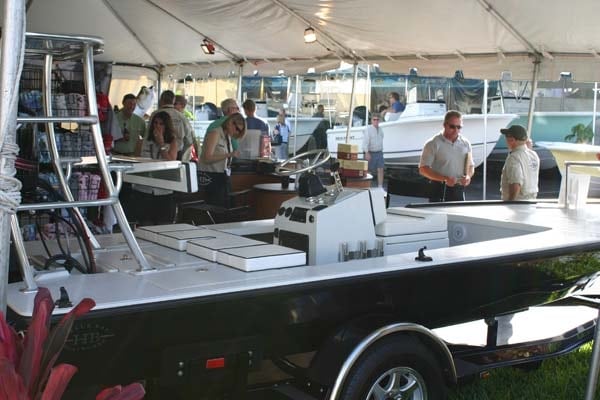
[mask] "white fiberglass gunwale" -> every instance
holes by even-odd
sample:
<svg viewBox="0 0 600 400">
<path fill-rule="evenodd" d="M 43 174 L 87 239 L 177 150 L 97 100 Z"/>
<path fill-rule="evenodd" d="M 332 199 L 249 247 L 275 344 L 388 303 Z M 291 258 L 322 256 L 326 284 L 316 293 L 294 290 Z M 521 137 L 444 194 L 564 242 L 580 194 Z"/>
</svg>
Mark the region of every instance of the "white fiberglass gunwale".
<svg viewBox="0 0 600 400">
<path fill-rule="evenodd" d="M 140 241 L 140 246 L 146 254 L 168 261 L 170 264 L 151 272 L 137 273 L 134 269 L 87 275 L 74 273 L 51 276 L 38 282 L 42 286 L 47 286 L 56 297 L 62 285 L 66 288 L 74 304 L 86 296 L 96 300 L 95 310 L 112 309 L 187 300 L 212 296 L 227 295 L 307 284 L 325 284 L 333 280 L 354 278 L 424 268 L 450 268 L 454 265 L 476 261 L 481 264 L 488 260 L 503 258 L 525 257 L 529 254 L 540 254 L 559 251 L 564 248 L 600 249 L 600 204 L 588 204 L 585 209 L 567 210 L 556 204 L 535 204 L 526 204 L 435 207 L 430 211 L 447 213 L 450 221 L 486 223 L 493 229 L 494 224 L 527 232 L 517 240 L 509 237 L 425 251 L 434 260 L 430 262 L 416 262 L 414 252 L 367 259 L 313 266 L 304 266 L 253 272 L 244 272 L 144 241 Z M 34 293 L 21 293 L 22 283 L 12 283 L 8 289 L 9 305 L 17 314 L 30 317 L 33 306 Z M 116 252 L 113 257 L 129 252 L 116 235 L 101 238 L 107 249 L 107 253 Z M 69 308 L 55 310 L 56 314 L 66 313 Z M 227 229 L 235 229 L 235 224 L 228 224 Z"/>
</svg>

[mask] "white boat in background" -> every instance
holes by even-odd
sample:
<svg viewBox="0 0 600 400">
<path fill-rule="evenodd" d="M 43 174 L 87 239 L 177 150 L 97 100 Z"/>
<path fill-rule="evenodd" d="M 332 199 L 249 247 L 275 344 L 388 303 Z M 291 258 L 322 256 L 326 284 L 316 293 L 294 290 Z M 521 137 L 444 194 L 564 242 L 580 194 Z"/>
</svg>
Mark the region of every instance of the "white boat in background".
<svg viewBox="0 0 600 400">
<path fill-rule="evenodd" d="M 397 163 L 418 164 L 424 143 L 442 129 L 446 107 L 444 103 L 432 102 L 408 103 L 405 110 L 397 120 L 381 122 L 379 126 L 384 130 L 384 142 L 383 147 L 386 164 Z M 461 132 L 471 143 L 473 148 L 473 158 L 476 166 L 480 165 L 491 152 L 495 146 L 501 134 L 500 129 L 506 127 L 512 120 L 518 118 L 517 114 L 487 114 L 487 130 L 486 126 L 486 116 L 482 114 L 463 114 L 463 128 Z M 346 143 L 346 127 L 337 127 L 328 131 L 328 149 L 334 156 L 337 152 L 337 144 Z M 359 152 L 362 152 L 362 144 L 365 127 L 350 127 L 349 139 L 348 143 L 359 145 Z"/>
</svg>

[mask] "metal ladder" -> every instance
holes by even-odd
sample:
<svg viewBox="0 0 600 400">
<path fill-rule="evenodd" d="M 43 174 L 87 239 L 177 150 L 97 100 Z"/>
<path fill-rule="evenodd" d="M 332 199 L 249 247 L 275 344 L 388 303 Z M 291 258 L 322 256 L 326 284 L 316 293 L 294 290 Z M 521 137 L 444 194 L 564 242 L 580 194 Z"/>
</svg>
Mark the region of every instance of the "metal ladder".
<svg viewBox="0 0 600 400">
<path fill-rule="evenodd" d="M 66 201 L 26 204 L 18 206 L 17 211 L 54 209 L 73 208 L 78 218 L 84 221 L 78 207 L 110 205 L 118 222 L 121 231 L 139 267 L 138 272 L 153 270 L 137 243 L 118 198 L 118 193 L 122 183 L 122 173 L 128 166 L 110 165 L 105 152 L 98 114 L 95 86 L 93 59 L 94 54 L 102 52 L 103 42 L 99 37 L 55 35 L 32 33 L 26 33 L 25 57 L 43 59 L 44 71 L 42 83 L 44 117 L 17 117 L 17 123 L 45 123 L 49 150 L 53 168 L 58 178 L 59 184 Z M 108 197 L 104 199 L 75 201 L 68 184 L 72 162 L 81 160 L 61 160 L 58 150 L 54 129 L 54 123 L 75 123 L 90 126 L 96 155 L 95 160 L 108 193 Z M 84 84 L 87 100 L 87 117 L 56 117 L 52 115 L 52 73 L 54 61 L 67 61 L 82 59 Z M 20 230 L 17 214 L 12 214 L 11 219 L 11 230 L 25 285 L 24 291 L 36 291 L 37 287 L 33 274 L 33 269 L 28 260 Z M 100 245 L 87 226 L 82 224 L 94 248 L 98 249 Z M 116 185 L 111 176 L 110 171 L 116 172 Z M 66 174 L 62 169 L 66 165 Z"/>
</svg>

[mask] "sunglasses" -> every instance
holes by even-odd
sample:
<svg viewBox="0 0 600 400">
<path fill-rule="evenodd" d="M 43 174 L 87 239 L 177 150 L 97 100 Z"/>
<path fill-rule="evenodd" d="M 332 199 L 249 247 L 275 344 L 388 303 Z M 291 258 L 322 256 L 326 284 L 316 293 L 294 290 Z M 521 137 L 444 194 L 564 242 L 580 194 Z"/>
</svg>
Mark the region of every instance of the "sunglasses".
<svg viewBox="0 0 600 400">
<path fill-rule="evenodd" d="M 245 127 L 244 126 L 240 126 L 236 124 L 233 124 L 235 128 L 238 135 L 242 135 L 244 133 L 245 129 Z"/>
<path fill-rule="evenodd" d="M 460 130 L 464 127 L 462 125 L 458 125 L 448 124 L 448 127 L 451 129 L 455 129 Z"/>
</svg>

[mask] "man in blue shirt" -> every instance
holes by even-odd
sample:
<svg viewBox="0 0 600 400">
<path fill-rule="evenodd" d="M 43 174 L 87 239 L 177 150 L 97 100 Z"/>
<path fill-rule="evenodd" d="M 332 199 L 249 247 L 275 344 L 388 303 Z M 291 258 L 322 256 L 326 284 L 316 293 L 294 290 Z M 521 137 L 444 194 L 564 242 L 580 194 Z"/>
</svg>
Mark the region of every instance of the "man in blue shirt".
<svg viewBox="0 0 600 400">
<path fill-rule="evenodd" d="M 390 106 L 388 110 L 388 112 L 399 113 L 403 112 L 405 108 L 405 105 L 401 102 L 400 101 L 400 97 L 399 93 L 395 92 L 391 92 L 389 96 Z"/>
<path fill-rule="evenodd" d="M 261 136 L 269 136 L 269 129 L 267 124 L 262 120 L 256 117 L 255 116 L 256 109 L 256 105 L 253 100 L 247 99 L 242 106 L 246 115 L 246 121 L 247 129 L 256 129 L 261 131 Z"/>
<path fill-rule="evenodd" d="M 271 151 L 271 142 L 269 136 L 269 127 L 264 121 L 260 119 L 255 116 L 256 109 L 256 105 L 254 101 L 247 99 L 242 105 L 243 108 L 246 115 L 246 124 L 247 130 L 259 130 L 261 137 L 261 141 L 259 145 L 259 155 L 262 157 L 270 157 Z"/>
</svg>

